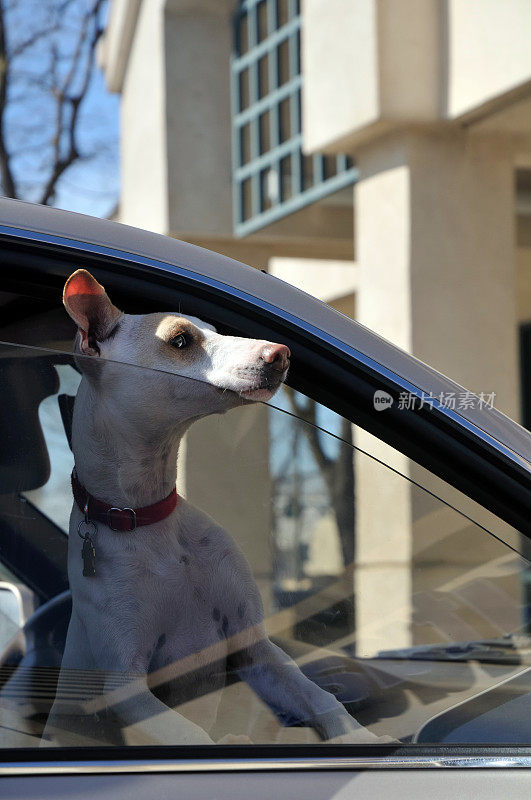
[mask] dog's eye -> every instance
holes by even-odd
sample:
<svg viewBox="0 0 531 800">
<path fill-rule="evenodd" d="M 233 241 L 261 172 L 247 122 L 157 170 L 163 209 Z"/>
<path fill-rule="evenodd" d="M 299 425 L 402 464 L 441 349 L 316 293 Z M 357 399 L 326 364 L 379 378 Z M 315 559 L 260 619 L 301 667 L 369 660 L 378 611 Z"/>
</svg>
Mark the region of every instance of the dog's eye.
<svg viewBox="0 0 531 800">
<path fill-rule="evenodd" d="M 172 346 L 178 348 L 184 348 L 187 344 L 187 336 L 183 333 L 179 333 L 170 340 L 169 343 Z"/>
</svg>

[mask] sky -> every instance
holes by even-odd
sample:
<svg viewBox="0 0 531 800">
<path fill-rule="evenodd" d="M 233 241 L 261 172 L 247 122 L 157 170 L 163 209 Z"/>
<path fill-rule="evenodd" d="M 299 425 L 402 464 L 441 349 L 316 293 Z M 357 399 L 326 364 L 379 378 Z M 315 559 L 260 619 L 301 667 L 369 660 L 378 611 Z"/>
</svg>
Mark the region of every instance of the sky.
<svg viewBox="0 0 531 800">
<path fill-rule="evenodd" d="M 70 68 L 82 17 L 95 0 L 4 0 L 7 47 L 11 57 L 11 79 L 9 84 L 6 117 L 6 134 L 8 149 L 13 155 L 12 162 L 21 200 L 38 201 L 52 162 L 56 109 L 52 86 L 62 83 Z M 110 94 L 106 88 L 102 72 L 97 68 L 94 72 L 79 113 L 78 142 L 83 158 L 71 166 L 61 177 L 53 204 L 59 207 L 97 216 L 108 216 L 115 207 L 119 197 L 119 96 Z M 74 95 L 81 89 L 84 73 L 83 60 L 69 90 Z M 108 10 L 107 2 L 102 10 L 102 22 Z M 31 40 L 31 46 L 20 47 Z M 65 148 L 68 142 L 63 138 L 62 144 Z M 82 50 L 84 59 L 88 50 Z"/>
</svg>

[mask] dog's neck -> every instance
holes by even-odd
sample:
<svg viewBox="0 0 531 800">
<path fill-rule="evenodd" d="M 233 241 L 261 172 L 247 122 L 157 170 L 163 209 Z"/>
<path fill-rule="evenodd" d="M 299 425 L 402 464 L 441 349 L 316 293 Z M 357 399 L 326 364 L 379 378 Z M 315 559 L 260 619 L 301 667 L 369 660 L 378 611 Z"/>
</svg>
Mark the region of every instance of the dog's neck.
<svg viewBox="0 0 531 800">
<path fill-rule="evenodd" d="M 139 419 L 135 416 L 130 417 L 99 394 L 85 376 L 81 382 L 75 401 L 72 431 L 72 443 L 78 477 L 88 492 L 98 499 L 118 507 L 138 508 L 155 503 L 167 496 L 175 486 L 177 474 L 177 459 L 180 442 L 192 420 L 175 425 L 171 430 L 158 424 L 156 418 Z"/>
</svg>

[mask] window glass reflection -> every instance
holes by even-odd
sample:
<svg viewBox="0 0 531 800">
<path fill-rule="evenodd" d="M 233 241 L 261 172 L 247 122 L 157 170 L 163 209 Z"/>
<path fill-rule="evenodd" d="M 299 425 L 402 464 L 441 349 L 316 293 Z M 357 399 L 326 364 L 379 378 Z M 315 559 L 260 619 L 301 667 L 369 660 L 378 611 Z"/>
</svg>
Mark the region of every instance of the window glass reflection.
<svg viewBox="0 0 531 800">
<path fill-rule="evenodd" d="M 530 742 L 528 664 L 531 654 L 521 588 L 528 561 L 466 517 L 412 482 L 419 477 L 414 466 L 376 440 L 370 445 L 391 467 L 362 451 L 370 446 L 367 433 L 285 385 L 269 403 L 245 403 L 195 422 L 185 434 L 179 454 L 166 452 L 178 483 L 177 528 L 113 530 L 98 520 L 93 534 L 96 577 L 83 576 L 86 529 L 79 509 L 70 543 L 65 534 L 72 505 L 70 472 L 73 461 L 57 396 L 79 392 L 80 369 L 92 386 L 111 388 L 96 417 L 87 414 L 81 423 L 110 435 L 101 418 L 115 402 L 113 425 L 120 429 L 119 452 L 112 451 L 117 473 L 126 468 L 148 427 L 166 414 L 209 392 L 202 383 L 181 374 L 15 346 L 1 346 L 0 372 L 5 400 L 0 415 L 3 434 L 0 452 L 0 563 L 3 582 L 25 587 L 24 606 L 14 607 L 13 593 L 0 598 L 0 610 L 11 626 L 0 653 L 0 743 L 3 747 L 76 742 L 78 746 L 236 741 L 283 744 L 328 741 L 377 741 L 383 736 L 406 742 L 482 742 L 495 730 L 500 743 Z M 81 643 L 90 639 L 90 660 L 80 654 L 63 666 L 57 697 L 54 693 L 69 624 Z M 100 501 L 114 501 L 104 491 L 110 476 L 104 457 L 91 473 L 102 480 Z M 66 577 L 68 545 L 70 588 L 74 593 L 74 615 Z M 160 449 L 142 469 L 149 476 Z M 222 394 L 208 394 L 208 403 L 221 403 Z M 236 569 L 222 569 L 227 559 Z"/>
</svg>

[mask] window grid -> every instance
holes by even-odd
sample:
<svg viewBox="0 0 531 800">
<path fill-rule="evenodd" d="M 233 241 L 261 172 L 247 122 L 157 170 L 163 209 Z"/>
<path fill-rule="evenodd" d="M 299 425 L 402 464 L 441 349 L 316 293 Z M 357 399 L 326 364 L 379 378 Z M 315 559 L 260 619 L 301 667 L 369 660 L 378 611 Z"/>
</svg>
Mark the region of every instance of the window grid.
<svg viewBox="0 0 531 800">
<path fill-rule="evenodd" d="M 241 236 L 251 233 L 331 193 L 351 184 L 356 180 L 357 172 L 350 158 L 343 156 L 303 156 L 302 151 L 300 41 L 301 21 L 300 0 L 240 0 L 234 21 L 234 51 L 231 64 L 233 191 L 234 234 Z"/>
</svg>

